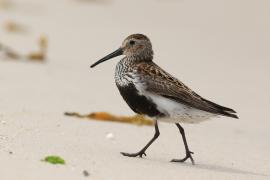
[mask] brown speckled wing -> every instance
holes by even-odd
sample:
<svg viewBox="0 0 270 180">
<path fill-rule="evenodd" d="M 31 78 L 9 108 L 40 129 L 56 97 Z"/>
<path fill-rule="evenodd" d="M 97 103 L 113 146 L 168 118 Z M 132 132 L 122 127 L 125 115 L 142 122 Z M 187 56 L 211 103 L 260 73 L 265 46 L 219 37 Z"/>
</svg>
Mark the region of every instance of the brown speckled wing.
<svg viewBox="0 0 270 180">
<path fill-rule="evenodd" d="M 136 68 L 137 72 L 141 78 L 140 80 L 145 84 L 147 91 L 167 98 L 191 107 L 201 110 L 209 112 L 214 114 L 218 114 L 232 117 L 237 118 L 237 116 L 230 113 L 235 113 L 235 111 L 229 108 L 224 107 L 207 100 L 203 98 L 197 94 L 181 82 L 166 72 L 153 62 L 145 62 L 137 64 Z"/>
</svg>

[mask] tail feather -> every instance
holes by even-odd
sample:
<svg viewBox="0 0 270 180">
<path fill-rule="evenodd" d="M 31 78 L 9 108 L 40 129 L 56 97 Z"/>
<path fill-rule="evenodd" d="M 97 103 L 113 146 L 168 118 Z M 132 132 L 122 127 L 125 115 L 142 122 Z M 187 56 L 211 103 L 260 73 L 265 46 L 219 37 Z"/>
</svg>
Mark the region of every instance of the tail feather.
<svg viewBox="0 0 270 180">
<path fill-rule="evenodd" d="M 203 99 L 204 101 L 214 106 L 223 110 L 224 111 L 226 111 L 232 113 L 236 113 L 236 111 L 230 108 L 225 107 L 217 104 L 206 99 Z"/>
<path fill-rule="evenodd" d="M 230 108 L 225 107 L 217 104 L 208 100 L 204 99 L 203 99 L 204 101 L 210 104 L 216 108 L 219 112 L 220 114 L 226 116 L 238 119 L 238 116 L 234 113 L 236 113 L 236 111 Z"/>
<path fill-rule="evenodd" d="M 229 113 L 225 111 L 221 111 L 223 112 L 220 112 L 220 114 L 226 116 L 238 119 L 240 118 L 235 114 Z"/>
</svg>

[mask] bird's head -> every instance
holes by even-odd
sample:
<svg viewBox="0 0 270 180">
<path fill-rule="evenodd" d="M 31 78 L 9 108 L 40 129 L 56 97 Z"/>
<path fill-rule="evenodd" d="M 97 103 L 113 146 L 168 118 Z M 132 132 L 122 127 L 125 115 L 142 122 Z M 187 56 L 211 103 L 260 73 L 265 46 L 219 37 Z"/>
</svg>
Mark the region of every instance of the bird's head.
<svg viewBox="0 0 270 180">
<path fill-rule="evenodd" d="M 92 68 L 101 63 L 108 60 L 121 55 L 125 55 L 126 56 L 128 60 L 141 61 L 152 61 L 153 57 L 153 54 L 152 45 L 148 37 L 142 34 L 133 34 L 129 36 L 123 41 L 123 42 L 120 48 L 108 55 L 98 61 L 92 65 L 91 64 L 91 68 Z"/>
</svg>

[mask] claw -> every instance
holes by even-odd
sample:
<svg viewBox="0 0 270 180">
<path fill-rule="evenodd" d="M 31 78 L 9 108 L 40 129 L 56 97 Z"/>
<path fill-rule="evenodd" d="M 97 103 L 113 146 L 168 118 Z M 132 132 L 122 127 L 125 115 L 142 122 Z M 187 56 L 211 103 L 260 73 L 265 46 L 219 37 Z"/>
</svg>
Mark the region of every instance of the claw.
<svg viewBox="0 0 270 180">
<path fill-rule="evenodd" d="M 139 153 L 139 156 L 142 157 L 144 156 L 142 155 L 146 156 L 146 153 L 144 151 L 143 153 Z"/>
</svg>

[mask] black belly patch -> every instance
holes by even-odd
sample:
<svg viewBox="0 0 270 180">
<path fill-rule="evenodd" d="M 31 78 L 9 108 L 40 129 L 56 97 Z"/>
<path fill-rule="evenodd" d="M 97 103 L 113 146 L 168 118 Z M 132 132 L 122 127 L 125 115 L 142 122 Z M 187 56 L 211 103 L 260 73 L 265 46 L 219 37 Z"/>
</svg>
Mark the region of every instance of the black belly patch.
<svg viewBox="0 0 270 180">
<path fill-rule="evenodd" d="M 150 117 L 160 117 L 164 116 L 164 114 L 158 111 L 157 106 L 154 102 L 144 96 L 139 94 L 138 91 L 133 84 L 130 83 L 129 85 L 123 87 L 121 86 L 117 86 L 123 98 L 132 110 L 136 113 L 149 116 Z"/>
</svg>

